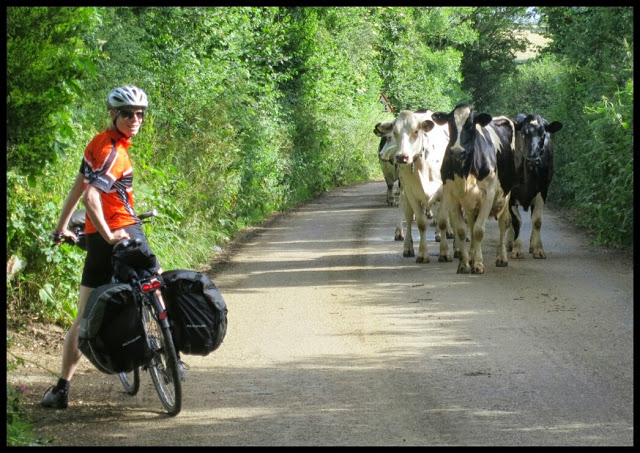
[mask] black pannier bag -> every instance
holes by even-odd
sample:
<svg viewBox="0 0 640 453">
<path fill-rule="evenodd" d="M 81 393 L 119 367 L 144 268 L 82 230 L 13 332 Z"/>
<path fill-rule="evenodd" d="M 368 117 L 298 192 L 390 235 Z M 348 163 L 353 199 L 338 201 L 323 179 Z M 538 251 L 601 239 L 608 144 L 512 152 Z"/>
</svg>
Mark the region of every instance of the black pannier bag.
<svg viewBox="0 0 640 453">
<path fill-rule="evenodd" d="M 163 293 L 169 318 L 171 322 L 173 338 L 176 349 L 185 354 L 205 356 L 214 351 L 220 346 L 226 334 L 227 324 L 227 309 L 225 301 L 216 286 L 204 273 L 188 270 L 171 270 L 163 273 L 162 277 L 166 285 Z"/>
<path fill-rule="evenodd" d="M 131 285 L 123 283 L 109 283 L 101 286 L 93 290 L 89 297 L 80 327 L 78 342 L 79 349 L 97 369 L 104 373 L 111 374 L 131 371 L 145 363 L 151 354 L 144 332 L 142 316 Z"/>
</svg>

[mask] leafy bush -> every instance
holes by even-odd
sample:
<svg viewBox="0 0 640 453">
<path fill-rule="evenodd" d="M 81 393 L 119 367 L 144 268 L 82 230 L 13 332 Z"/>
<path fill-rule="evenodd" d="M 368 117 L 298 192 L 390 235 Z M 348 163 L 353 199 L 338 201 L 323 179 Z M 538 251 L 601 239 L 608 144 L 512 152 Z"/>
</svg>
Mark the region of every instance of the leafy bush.
<svg viewBox="0 0 640 453">
<path fill-rule="evenodd" d="M 588 225 L 596 231 L 598 243 L 609 245 L 620 245 L 629 247 L 633 245 L 633 197 L 633 83 L 630 79 L 624 90 L 619 91 L 611 100 L 605 96 L 592 106 L 585 107 L 585 115 L 588 120 L 588 125 L 582 165 L 574 167 L 577 171 L 572 175 L 581 189 L 577 191 L 576 202 L 581 212 L 580 219 L 584 225 Z"/>
<path fill-rule="evenodd" d="M 16 387 L 7 383 L 7 446 L 34 446 L 38 444 L 36 440 L 31 422 L 22 405 L 21 397 L 24 387 Z"/>
</svg>

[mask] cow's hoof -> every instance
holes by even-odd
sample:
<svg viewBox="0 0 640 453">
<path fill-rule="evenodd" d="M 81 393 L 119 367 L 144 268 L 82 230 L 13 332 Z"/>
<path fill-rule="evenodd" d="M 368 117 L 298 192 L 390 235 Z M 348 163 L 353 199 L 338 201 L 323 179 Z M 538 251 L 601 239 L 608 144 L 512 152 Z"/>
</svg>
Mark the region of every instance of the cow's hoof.
<svg viewBox="0 0 640 453">
<path fill-rule="evenodd" d="M 449 254 L 447 255 L 440 255 L 438 259 L 439 262 L 451 262 L 453 261 L 453 257 Z"/>
<path fill-rule="evenodd" d="M 470 274 L 471 272 L 471 267 L 468 265 L 459 265 L 457 272 L 459 274 Z"/>
<path fill-rule="evenodd" d="M 446 238 L 449 239 L 454 239 L 455 236 L 454 233 L 447 232 L 446 234 Z"/>
<path fill-rule="evenodd" d="M 460 251 L 454 251 L 454 253 L 453 257 L 457 259 L 461 258 L 460 257 Z"/>
<path fill-rule="evenodd" d="M 403 257 L 414 257 L 415 255 L 415 254 L 413 250 L 409 250 L 408 252 L 406 249 L 403 253 Z"/>
<path fill-rule="evenodd" d="M 481 264 L 477 264 L 473 266 L 472 273 L 474 274 L 484 274 L 484 266 Z"/>
<path fill-rule="evenodd" d="M 546 259 L 546 255 L 544 251 L 540 250 L 539 251 L 533 252 L 533 258 L 536 259 Z"/>
<path fill-rule="evenodd" d="M 419 256 L 417 257 L 416 258 L 416 263 L 429 263 L 430 261 L 430 260 L 429 256 L 423 257 L 425 256 Z"/>
<path fill-rule="evenodd" d="M 511 258 L 514 259 L 524 259 L 524 255 L 521 251 L 517 250 L 519 251 L 513 251 L 511 254 Z"/>
<path fill-rule="evenodd" d="M 440 242 L 441 240 L 441 235 L 437 234 L 436 236 L 435 234 L 435 242 Z"/>
<path fill-rule="evenodd" d="M 497 258 L 496 261 L 496 267 L 507 267 L 508 265 L 508 260 L 503 258 Z"/>
<path fill-rule="evenodd" d="M 395 241 L 403 241 L 404 239 L 404 235 L 395 235 L 394 238 Z"/>
</svg>

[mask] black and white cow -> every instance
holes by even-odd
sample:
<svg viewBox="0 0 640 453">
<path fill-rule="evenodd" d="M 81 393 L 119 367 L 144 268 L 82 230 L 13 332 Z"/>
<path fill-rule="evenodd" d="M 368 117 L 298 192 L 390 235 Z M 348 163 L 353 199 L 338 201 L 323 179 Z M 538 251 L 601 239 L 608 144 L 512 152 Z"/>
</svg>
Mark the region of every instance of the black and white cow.
<svg viewBox="0 0 640 453">
<path fill-rule="evenodd" d="M 398 169 L 399 178 L 403 189 L 400 203 L 408 229 L 404 237 L 403 256 L 408 257 L 416 256 L 416 262 L 430 262 L 426 241 L 426 231 L 428 223 L 427 213 L 442 196 L 442 182 L 440 178 L 440 167 L 448 139 L 448 129 L 437 125 L 431 119 L 432 111 L 424 110 L 416 112 L 402 110 L 393 122 L 379 123 L 375 126 L 376 135 L 388 137 L 392 145 L 380 151 L 389 153 L 380 157 L 392 157 Z M 444 222 L 437 222 L 443 225 L 439 232 L 440 242 L 440 250 L 439 261 L 453 261 L 448 252 L 446 237 L 446 210 L 438 209 L 438 217 L 445 216 Z M 411 230 L 414 217 L 420 234 L 420 243 L 417 257 L 415 254 Z"/>
<path fill-rule="evenodd" d="M 508 234 L 507 247 L 512 249 L 511 258 L 523 258 L 522 243 L 519 235 L 522 222 L 518 208 L 519 204 L 526 212 L 530 206 L 532 227 L 529 251 L 536 259 L 545 259 L 546 255 L 543 248 L 541 237 L 542 214 L 553 172 L 553 152 L 550 135 L 562 129 L 562 123 L 555 121 L 550 123 L 538 114 L 528 114 L 520 113 L 516 119 L 516 137 L 515 164 L 518 177 L 515 185 L 512 190 L 509 205 L 512 221 Z"/>
<path fill-rule="evenodd" d="M 486 113 L 476 114 L 469 104 L 458 104 L 451 113 L 440 112 L 432 114 L 433 120 L 440 125 L 448 124 L 450 137 L 441 169 L 441 176 L 443 184 L 443 203 L 448 210 L 457 241 L 460 246 L 460 258 L 457 272 L 483 274 L 484 270 L 482 247 L 486 223 L 489 216 L 493 216 L 499 221 L 500 235 L 495 266 L 503 267 L 508 265 L 506 246 L 506 234 L 510 221 L 510 217 L 508 209 L 510 193 L 516 179 L 514 158 L 515 140 L 515 123 L 505 116 L 494 117 Z M 471 237 L 470 250 L 466 248 L 463 210 L 465 215 Z"/>
</svg>

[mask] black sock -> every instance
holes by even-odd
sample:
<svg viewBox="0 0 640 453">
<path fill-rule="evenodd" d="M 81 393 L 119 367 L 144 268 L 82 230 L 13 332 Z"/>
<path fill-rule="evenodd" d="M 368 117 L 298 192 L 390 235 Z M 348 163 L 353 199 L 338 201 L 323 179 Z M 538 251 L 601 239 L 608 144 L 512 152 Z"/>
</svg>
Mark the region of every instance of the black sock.
<svg viewBox="0 0 640 453">
<path fill-rule="evenodd" d="M 70 382 L 61 378 L 60 378 L 57 383 L 56 388 L 59 392 L 60 391 L 68 392 L 70 384 Z"/>
</svg>

